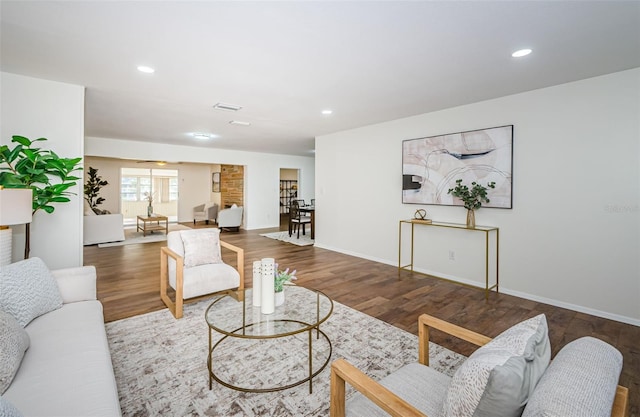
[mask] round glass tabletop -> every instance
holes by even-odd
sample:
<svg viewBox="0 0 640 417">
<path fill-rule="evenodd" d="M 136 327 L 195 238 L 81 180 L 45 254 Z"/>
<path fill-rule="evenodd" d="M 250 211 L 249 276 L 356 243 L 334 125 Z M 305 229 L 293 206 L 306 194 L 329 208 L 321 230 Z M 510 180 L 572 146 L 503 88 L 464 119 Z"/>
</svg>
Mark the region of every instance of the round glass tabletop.
<svg viewBox="0 0 640 417">
<path fill-rule="evenodd" d="M 283 304 L 275 307 L 275 311 L 271 314 L 261 314 L 261 308 L 253 305 L 253 289 L 249 288 L 238 292 L 238 300 L 226 294 L 212 302 L 205 314 L 206 323 L 214 330 L 223 334 L 235 337 L 258 338 L 266 338 L 279 337 L 299 333 L 318 326 L 326 320 L 331 315 L 333 308 L 333 301 L 322 292 L 295 285 L 285 285 L 285 300 Z"/>
</svg>

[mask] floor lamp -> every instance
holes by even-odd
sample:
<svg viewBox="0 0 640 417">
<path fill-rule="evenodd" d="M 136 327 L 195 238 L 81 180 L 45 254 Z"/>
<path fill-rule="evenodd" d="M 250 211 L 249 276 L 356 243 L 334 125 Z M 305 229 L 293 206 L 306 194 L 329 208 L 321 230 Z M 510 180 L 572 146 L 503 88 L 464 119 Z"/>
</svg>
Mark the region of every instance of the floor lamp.
<svg viewBox="0 0 640 417">
<path fill-rule="evenodd" d="M 32 211 L 33 191 L 29 189 L 3 188 L 0 185 L 0 266 L 9 265 L 12 260 L 12 229 L 8 226 L 30 223 L 32 220 Z"/>
</svg>

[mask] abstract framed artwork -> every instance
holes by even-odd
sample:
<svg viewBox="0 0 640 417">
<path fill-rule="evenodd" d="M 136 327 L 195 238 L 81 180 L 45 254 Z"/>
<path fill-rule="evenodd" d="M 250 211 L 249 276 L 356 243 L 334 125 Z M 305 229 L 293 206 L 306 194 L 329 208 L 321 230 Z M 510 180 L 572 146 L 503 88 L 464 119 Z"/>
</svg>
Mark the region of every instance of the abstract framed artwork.
<svg viewBox="0 0 640 417">
<path fill-rule="evenodd" d="M 489 189 L 490 203 L 483 204 L 483 207 L 503 208 L 512 209 L 513 125 L 504 126 L 414 139 L 404 140 L 402 146 L 402 173 L 403 177 L 402 202 L 408 204 L 453 205 L 463 205 L 462 201 L 448 194 L 448 190 L 455 187 L 456 180 L 460 179 L 469 186 L 473 181 L 485 186 L 490 182 L 495 182 L 495 189 Z"/>
<path fill-rule="evenodd" d="M 212 174 L 212 192 L 220 192 L 220 172 L 215 172 L 213 173 Z"/>
</svg>

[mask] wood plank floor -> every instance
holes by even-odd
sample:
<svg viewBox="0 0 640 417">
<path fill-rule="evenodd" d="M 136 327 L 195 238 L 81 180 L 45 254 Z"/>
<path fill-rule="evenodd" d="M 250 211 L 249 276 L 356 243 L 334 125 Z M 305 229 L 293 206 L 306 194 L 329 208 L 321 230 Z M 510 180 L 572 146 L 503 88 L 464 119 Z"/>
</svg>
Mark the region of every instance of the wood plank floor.
<svg viewBox="0 0 640 417">
<path fill-rule="evenodd" d="M 427 313 L 486 335 L 494 336 L 517 322 L 545 312 L 548 322 L 553 356 L 568 342 L 587 335 L 599 338 L 617 347 L 625 357 L 620 383 L 630 389 L 630 417 L 640 417 L 640 327 L 630 325 L 503 294 L 492 293 L 487 301 L 483 291 L 404 271 L 399 275 L 396 267 L 378 263 L 310 246 L 300 247 L 259 236 L 259 233 L 277 231 L 277 228 L 257 231 L 242 231 L 235 233 L 223 233 L 222 239 L 245 249 L 245 287 L 252 287 L 251 266 L 253 261 L 266 257 L 274 257 L 281 266 L 299 270 L 297 284 L 318 289 L 337 301 L 417 335 L 417 316 L 422 313 Z M 165 308 L 159 297 L 160 248 L 167 242 L 160 242 L 103 248 L 88 245 L 84 250 L 85 265 L 96 265 L 98 277 L 98 297 L 104 306 L 105 321 L 111 321 Z M 432 341 L 466 355 L 472 352 L 471 346 L 434 331 Z M 234 259 L 231 253 L 224 253 L 225 260 L 232 265 Z M 347 331 L 357 332 L 356 328 Z"/>
</svg>

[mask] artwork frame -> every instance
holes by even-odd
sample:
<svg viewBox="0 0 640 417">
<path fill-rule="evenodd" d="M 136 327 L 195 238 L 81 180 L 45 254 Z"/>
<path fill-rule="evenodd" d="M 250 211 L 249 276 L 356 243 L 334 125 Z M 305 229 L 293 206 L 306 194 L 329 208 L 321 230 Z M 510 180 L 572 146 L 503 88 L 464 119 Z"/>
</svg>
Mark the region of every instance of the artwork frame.
<svg viewBox="0 0 640 417">
<path fill-rule="evenodd" d="M 215 172 L 213 173 L 212 174 L 212 192 L 220 193 L 220 177 L 221 173 L 219 172 Z"/>
<path fill-rule="evenodd" d="M 483 207 L 513 209 L 513 124 L 496 127 L 404 140 L 402 144 L 402 204 L 416 204 L 462 206 L 462 201 L 448 194 L 448 190 L 455 187 L 456 179 L 462 179 L 464 183 L 470 186 L 473 181 L 485 186 L 490 182 L 496 182 L 495 189 L 489 190 L 490 203 L 483 204 Z"/>
</svg>

